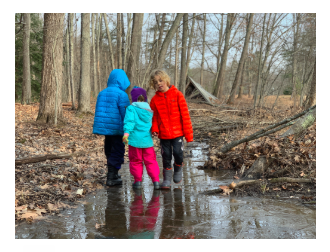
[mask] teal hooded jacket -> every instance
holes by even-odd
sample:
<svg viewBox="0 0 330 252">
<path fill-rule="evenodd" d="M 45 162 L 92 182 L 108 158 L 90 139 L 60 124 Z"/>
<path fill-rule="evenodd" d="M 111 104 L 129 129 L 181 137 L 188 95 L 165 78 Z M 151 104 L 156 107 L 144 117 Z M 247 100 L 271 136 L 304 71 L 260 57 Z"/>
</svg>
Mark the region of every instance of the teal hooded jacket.
<svg viewBox="0 0 330 252">
<path fill-rule="evenodd" d="M 134 102 L 129 106 L 127 108 L 126 113 L 124 121 L 124 133 L 129 133 L 128 141 L 129 141 L 128 145 L 138 148 L 148 148 L 153 146 L 153 142 L 151 134 L 151 130 L 152 122 L 153 112 L 147 102 Z"/>
</svg>

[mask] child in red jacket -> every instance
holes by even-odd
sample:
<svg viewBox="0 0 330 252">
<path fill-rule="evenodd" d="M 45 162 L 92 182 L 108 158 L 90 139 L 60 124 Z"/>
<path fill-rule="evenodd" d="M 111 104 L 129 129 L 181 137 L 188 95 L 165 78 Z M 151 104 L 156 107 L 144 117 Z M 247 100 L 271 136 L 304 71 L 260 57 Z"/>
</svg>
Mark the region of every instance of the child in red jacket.
<svg viewBox="0 0 330 252">
<path fill-rule="evenodd" d="M 161 184 L 161 188 L 166 189 L 170 188 L 172 176 L 172 167 L 171 163 L 172 157 L 172 149 L 173 147 L 174 165 L 173 163 L 174 168 L 173 181 L 176 183 L 180 183 L 182 179 L 183 153 L 183 135 L 188 143 L 193 141 L 193 130 L 186 101 L 183 94 L 174 86 L 170 84 L 170 78 L 167 73 L 161 70 L 154 70 L 150 77 L 149 85 L 156 90 L 156 95 L 151 99 L 150 106 L 154 113 L 152 121 L 152 126 L 151 130 L 152 134 L 160 139 L 162 159 L 163 159 L 163 183 Z"/>
</svg>

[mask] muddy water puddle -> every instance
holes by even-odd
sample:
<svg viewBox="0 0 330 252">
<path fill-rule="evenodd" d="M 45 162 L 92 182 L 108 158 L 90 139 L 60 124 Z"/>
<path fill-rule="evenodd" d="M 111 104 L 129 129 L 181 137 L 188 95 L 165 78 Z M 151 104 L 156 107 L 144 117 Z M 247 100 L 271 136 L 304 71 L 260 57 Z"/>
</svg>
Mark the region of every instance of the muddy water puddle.
<svg viewBox="0 0 330 252">
<path fill-rule="evenodd" d="M 186 149 L 185 167 L 182 182 L 177 185 L 172 183 L 171 190 L 153 190 L 152 182 L 144 169 L 143 190 L 137 191 L 132 189 L 133 178 L 129 172 L 128 164 L 123 165 L 121 172 L 123 185 L 119 187 L 105 188 L 87 196 L 82 203 L 78 203 L 76 208 L 66 209 L 58 215 L 48 217 L 42 220 L 31 223 L 21 223 L 16 226 L 15 239 L 49 239 L 53 238 L 58 239 L 123 239 L 185 238 L 189 239 L 224 238 L 266 238 L 270 239 L 285 238 L 316 238 L 316 209 L 304 206 L 299 203 L 286 200 L 248 197 L 242 197 L 215 195 L 203 195 L 202 191 L 215 189 L 222 185 L 227 185 L 232 181 L 233 173 L 228 171 L 200 170 L 196 168 L 206 160 L 207 144 L 190 143 Z M 159 166 L 162 167 L 161 158 L 158 158 Z"/>
</svg>

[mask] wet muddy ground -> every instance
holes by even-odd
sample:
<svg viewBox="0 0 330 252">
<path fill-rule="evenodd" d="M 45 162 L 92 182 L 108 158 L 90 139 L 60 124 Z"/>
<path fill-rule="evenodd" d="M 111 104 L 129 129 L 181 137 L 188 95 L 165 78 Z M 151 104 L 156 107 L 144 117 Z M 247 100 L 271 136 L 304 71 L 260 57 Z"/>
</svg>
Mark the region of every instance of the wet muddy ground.
<svg viewBox="0 0 330 252">
<path fill-rule="evenodd" d="M 202 193 L 207 190 L 217 189 L 221 185 L 229 185 L 233 180 L 234 171 L 224 170 L 201 170 L 196 168 L 206 162 L 208 145 L 199 143 L 189 143 L 186 148 L 185 168 L 183 181 L 179 184 L 172 184 L 171 190 L 154 191 L 151 180 L 144 171 L 143 184 L 143 189 L 139 191 L 134 191 L 131 186 L 133 179 L 129 172 L 128 164 L 123 165 L 121 172 L 123 182 L 123 186 L 101 189 L 85 197 L 83 202 L 77 203 L 76 207 L 64 210 L 60 214 L 52 216 L 31 223 L 23 222 L 16 225 L 15 238 L 20 239 L 28 238 L 47 239 L 53 238 L 84 239 L 118 239 L 122 238 L 129 239 L 169 238 L 173 239 L 240 238 L 265 238 L 269 239 L 286 238 L 316 238 L 316 212 L 315 205 L 304 205 L 300 202 L 284 198 L 258 197 L 225 196 L 220 194 L 208 195 Z M 159 156 L 158 161 L 162 168 L 161 158 Z"/>
</svg>

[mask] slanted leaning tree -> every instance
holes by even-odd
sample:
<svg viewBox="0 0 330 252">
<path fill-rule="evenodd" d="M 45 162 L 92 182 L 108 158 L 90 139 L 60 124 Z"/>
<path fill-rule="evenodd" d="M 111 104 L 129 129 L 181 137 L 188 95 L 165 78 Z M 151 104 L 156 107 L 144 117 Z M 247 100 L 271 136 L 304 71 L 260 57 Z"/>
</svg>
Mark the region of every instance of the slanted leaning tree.
<svg viewBox="0 0 330 252">
<path fill-rule="evenodd" d="M 252 24 L 253 22 L 253 18 L 254 14 L 252 12 L 249 16 L 246 31 L 246 35 L 243 49 L 240 60 L 238 66 L 234 82 L 233 83 L 232 88 L 227 104 L 233 104 L 237 89 L 237 88 L 239 84 L 239 80 L 241 79 L 241 75 L 243 75 L 243 68 L 245 60 L 248 50 L 248 46 L 250 38 Z"/>
<path fill-rule="evenodd" d="M 57 102 L 57 118 L 62 119 L 61 93 L 62 88 L 63 48 L 63 29 L 64 13 L 44 13 L 44 24 L 43 47 L 42 81 L 41 87 L 39 111 L 37 121 L 52 124 L 55 122 L 55 99 Z M 56 93 L 58 93 L 58 97 L 56 98 Z M 56 88 L 57 84 L 58 88 Z"/>
</svg>

